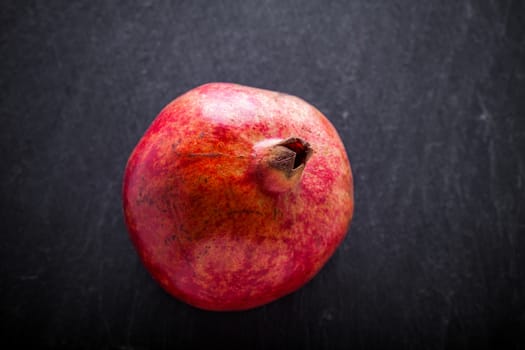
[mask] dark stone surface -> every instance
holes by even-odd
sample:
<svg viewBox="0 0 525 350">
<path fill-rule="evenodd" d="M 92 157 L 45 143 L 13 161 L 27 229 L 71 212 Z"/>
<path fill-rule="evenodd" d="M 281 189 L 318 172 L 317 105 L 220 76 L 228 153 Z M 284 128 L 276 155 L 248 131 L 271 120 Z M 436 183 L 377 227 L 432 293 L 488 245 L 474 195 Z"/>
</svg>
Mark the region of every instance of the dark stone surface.
<svg viewBox="0 0 525 350">
<path fill-rule="evenodd" d="M 294 348 L 310 349 L 431 348 L 493 348 L 502 341 L 505 349 L 524 347 L 525 311 L 525 31 L 524 1 L 268 1 L 144 1 L 136 3 L 112 1 L 3 1 L 1 8 L 1 214 L 2 221 L 0 306 L 2 343 L 37 343 L 40 347 L 141 349 L 238 343 L 247 349 Z M 208 81 L 229 81 L 291 93 L 304 98 L 325 113 L 341 133 L 354 169 L 356 197 L 355 218 L 347 239 L 319 275 L 303 289 L 265 307 L 238 313 L 213 313 L 194 309 L 168 296 L 147 274 L 131 245 L 122 218 L 120 198 L 121 179 L 127 157 L 151 121 L 165 104 L 186 90 Z"/>
</svg>

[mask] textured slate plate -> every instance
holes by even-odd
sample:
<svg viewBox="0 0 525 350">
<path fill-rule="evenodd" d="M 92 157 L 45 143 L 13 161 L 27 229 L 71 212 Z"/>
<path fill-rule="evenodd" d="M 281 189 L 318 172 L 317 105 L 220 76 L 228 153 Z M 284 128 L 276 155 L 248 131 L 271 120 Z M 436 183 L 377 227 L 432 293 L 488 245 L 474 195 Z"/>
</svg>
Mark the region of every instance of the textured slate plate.
<svg viewBox="0 0 525 350">
<path fill-rule="evenodd" d="M 522 1 L 426 1 L 381 2 L 361 1 L 268 1 L 182 1 L 130 2 L 6 1 L 1 8 L 1 215 L 2 221 L 0 307 L 2 317 L 1 338 L 4 342 L 33 343 L 45 347 L 138 349 L 237 342 L 247 348 L 436 348 L 492 348 L 502 340 L 508 349 L 522 347 L 525 318 L 525 92 L 524 9 Z M 302 290 L 269 305 L 249 312 L 222 314 L 198 311 L 169 297 L 149 277 L 132 248 L 123 223 L 120 202 L 121 178 L 128 154 L 160 109 L 178 94 L 207 81 L 231 81 L 300 95 L 328 116 L 341 133 L 353 166 L 356 190 L 356 217 L 346 240 L 322 272 Z"/>
</svg>

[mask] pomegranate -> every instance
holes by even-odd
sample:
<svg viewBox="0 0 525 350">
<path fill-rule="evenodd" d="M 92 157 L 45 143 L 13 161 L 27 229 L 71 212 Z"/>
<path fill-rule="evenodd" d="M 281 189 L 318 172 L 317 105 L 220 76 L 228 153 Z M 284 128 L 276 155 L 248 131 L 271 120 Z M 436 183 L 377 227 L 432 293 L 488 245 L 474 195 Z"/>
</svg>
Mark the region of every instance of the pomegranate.
<svg viewBox="0 0 525 350">
<path fill-rule="evenodd" d="M 125 170 L 123 185 L 123 205 L 126 224 L 132 241 L 144 265 L 157 282 L 171 295 L 195 307 L 210 310 L 243 310 L 263 305 L 292 292 L 304 285 L 322 268 L 346 235 L 353 213 L 353 181 L 349 162 L 343 145 L 334 127 L 317 109 L 299 98 L 286 94 L 228 83 L 209 83 L 191 90 L 168 104 L 158 115 L 132 152 Z"/>
</svg>

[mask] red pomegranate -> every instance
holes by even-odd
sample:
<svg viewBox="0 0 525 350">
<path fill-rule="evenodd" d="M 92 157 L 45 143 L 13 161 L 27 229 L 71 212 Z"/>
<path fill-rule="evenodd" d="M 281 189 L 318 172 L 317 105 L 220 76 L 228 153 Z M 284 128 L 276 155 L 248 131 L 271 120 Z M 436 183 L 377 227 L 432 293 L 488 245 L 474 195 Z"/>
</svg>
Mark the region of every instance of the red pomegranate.
<svg viewBox="0 0 525 350">
<path fill-rule="evenodd" d="M 346 235 L 353 213 L 353 181 L 349 162 L 343 145 L 334 127 L 318 110 L 301 99 L 286 94 L 228 83 L 209 83 L 189 91 L 168 104 L 153 122 L 133 151 L 128 161 L 123 181 L 123 204 L 126 224 L 133 243 L 145 267 L 169 294 L 195 307 L 211 310 L 243 310 L 263 305 L 298 289 L 311 279 L 327 261 Z"/>
</svg>

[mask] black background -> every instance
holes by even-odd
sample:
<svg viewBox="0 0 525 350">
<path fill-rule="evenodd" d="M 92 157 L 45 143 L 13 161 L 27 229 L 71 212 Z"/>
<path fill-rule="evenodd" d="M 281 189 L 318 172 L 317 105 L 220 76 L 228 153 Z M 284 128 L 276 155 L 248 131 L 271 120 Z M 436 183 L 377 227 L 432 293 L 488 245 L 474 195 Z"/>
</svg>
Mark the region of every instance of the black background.
<svg viewBox="0 0 525 350">
<path fill-rule="evenodd" d="M 508 349 L 524 346 L 525 312 L 525 30 L 523 1 L 268 1 L 48 1 L 8 1 L 1 4 L 1 274 L 0 299 L 2 343 L 35 343 L 42 347 L 139 349 L 190 346 L 218 347 L 220 343 L 237 343 L 247 349 L 292 348 L 313 349 L 428 348 L 494 348 L 500 341 Z M 187 90 L 208 81 L 229 81 L 298 95 L 318 107 L 340 131 L 354 171 L 356 212 L 348 237 L 318 276 L 302 289 L 269 305 L 245 312 L 217 313 L 195 309 L 168 296 L 146 273 L 128 238 L 121 211 L 121 181 L 127 157 L 151 121 L 165 104 Z"/>
</svg>

